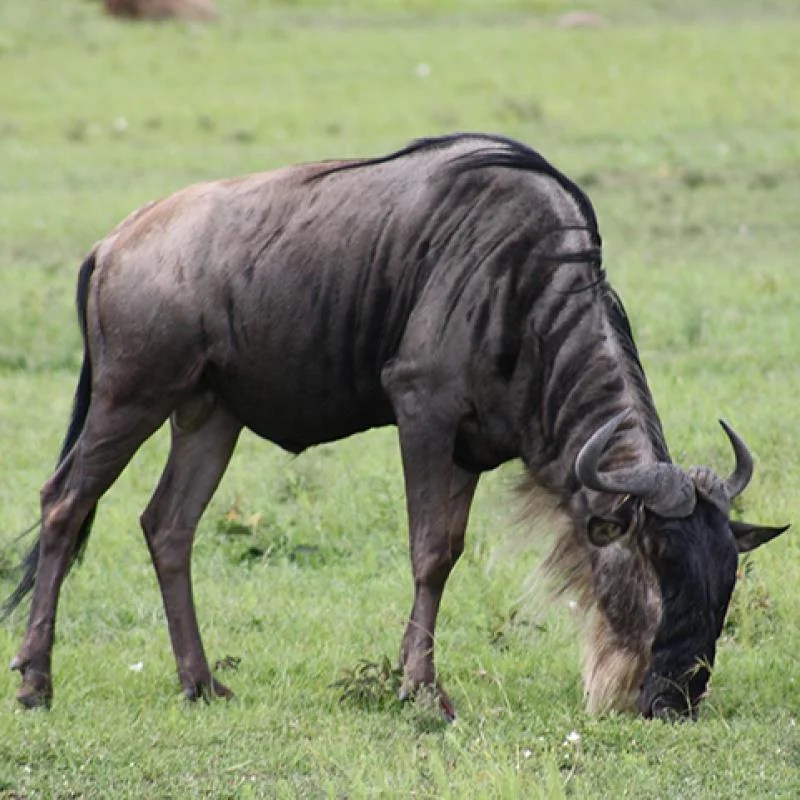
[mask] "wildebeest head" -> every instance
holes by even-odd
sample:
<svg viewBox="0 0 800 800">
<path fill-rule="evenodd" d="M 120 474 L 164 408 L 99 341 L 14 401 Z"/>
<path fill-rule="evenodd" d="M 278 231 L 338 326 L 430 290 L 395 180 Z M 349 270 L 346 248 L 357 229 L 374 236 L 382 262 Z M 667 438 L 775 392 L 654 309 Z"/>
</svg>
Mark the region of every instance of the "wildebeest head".
<svg viewBox="0 0 800 800">
<path fill-rule="evenodd" d="M 588 517 L 587 532 L 591 543 L 601 548 L 625 536 L 628 546 L 639 550 L 649 564 L 659 585 L 662 615 L 653 640 L 650 663 L 644 674 L 636 706 L 645 717 L 695 716 L 699 703 L 706 691 L 720 633 L 736 579 L 738 554 L 754 549 L 788 529 L 753 525 L 729 519 L 731 501 L 744 490 L 752 475 L 753 461 L 746 444 L 725 422 L 721 422 L 734 450 L 737 466 L 726 480 L 704 466 L 685 471 L 668 462 L 641 467 L 603 471 L 598 466 L 613 435 L 631 413 L 628 409 L 611 419 L 591 436 L 576 458 L 575 471 L 580 482 L 589 489 L 622 497 L 609 515 Z"/>
</svg>

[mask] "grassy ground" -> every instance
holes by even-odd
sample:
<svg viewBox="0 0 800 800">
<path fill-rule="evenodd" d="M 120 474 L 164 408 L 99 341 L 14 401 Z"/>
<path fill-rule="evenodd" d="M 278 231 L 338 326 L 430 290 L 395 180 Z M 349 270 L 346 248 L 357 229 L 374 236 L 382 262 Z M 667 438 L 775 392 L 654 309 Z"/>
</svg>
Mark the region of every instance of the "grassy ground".
<svg viewBox="0 0 800 800">
<path fill-rule="evenodd" d="M 76 268 L 88 247 L 134 206 L 193 181 L 319 158 L 385 152 L 416 136 L 460 130 L 490 130 L 515 136 L 537 147 L 587 188 L 598 209 L 611 279 L 626 302 L 673 452 L 680 461 L 729 468 L 729 450 L 715 420 L 723 414 L 747 437 L 759 460 L 741 510 L 747 518 L 775 524 L 797 518 L 800 367 L 797 210 L 800 197 L 800 21 L 791 2 L 695 2 L 583 3 L 606 14 L 605 28 L 567 31 L 556 24 L 564 2 L 435 3 L 431 0 L 334 3 L 219 1 L 223 19 L 216 27 L 127 25 L 105 19 L 91 0 L 0 5 L 0 506 L 5 543 L 0 564 L 6 574 L 23 547 L 12 536 L 37 517 L 37 490 L 48 474 L 64 431 L 80 355 L 72 302 Z M 648 724 L 629 716 L 588 717 L 582 710 L 575 622 L 566 603 L 544 606 L 532 602 L 527 579 L 540 556 L 536 546 L 522 552 L 508 499 L 519 469 L 512 466 L 482 481 L 465 556 L 447 587 L 437 657 L 461 718 L 448 727 L 420 707 L 401 707 L 387 699 L 392 677 L 376 668 L 359 699 L 341 704 L 333 683 L 360 663 L 395 655 L 410 602 L 401 478 L 393 431 L 387 429 L 292 458 L 246 435 L 201 526 L 195 557 L 196 596 L 208 651 L 239 696 L 235 703 L 187 707 L 180 699 L 155 582 L 137 522 L 165 457 L 164 437 L 149 442 L 102 504 L 85 562 L 64 586 L 55 659 L 56 699 L 51 713 L 14 713 L 15 674 L 0 678 L 0 797 L 794 797 L 800 792 L 798 543 L 791 534 L 748 560 L 727 625 L 711 694 L 696 725 Z M 0 627 L 0 652 L 10 659 L 20 642 L 24 613 Z"/>
</svg>

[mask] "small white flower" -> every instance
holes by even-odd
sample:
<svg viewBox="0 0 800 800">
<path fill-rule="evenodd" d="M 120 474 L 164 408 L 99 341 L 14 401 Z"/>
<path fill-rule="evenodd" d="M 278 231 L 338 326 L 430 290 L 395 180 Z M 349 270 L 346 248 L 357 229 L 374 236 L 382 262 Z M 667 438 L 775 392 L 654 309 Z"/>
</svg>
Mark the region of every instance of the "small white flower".
<svg viewBox="0 0 800 800">
<path fill-rule="evenodd" d="M 525 759 L 529 759 L 532 755 L 532 751 L 531 750 L 527 748 L 522 750 L 522 755 Z"/>
<path fill-rule="evenodd" d="M 429 64 L 422 62 L 417 65 L 415 69 L 415 73 L 418 78 L 426 78 L 430 76 L 431 72 L 431 68 Z"/>
<path fill-rule="evenodd" d="M 132 671 L 136 672 L 140 672 L 142 671 L 144 666 L 143 662 L 140 661 L 130 665 L 129 668 Z"/>
<path fill-rule="evenodd" d="M 565 737 L 565 742 L 570 744 L 575 745 L 579 743 L 581 739 L 581 735 L 575 730 L 573 730 Z"/>
</svg>

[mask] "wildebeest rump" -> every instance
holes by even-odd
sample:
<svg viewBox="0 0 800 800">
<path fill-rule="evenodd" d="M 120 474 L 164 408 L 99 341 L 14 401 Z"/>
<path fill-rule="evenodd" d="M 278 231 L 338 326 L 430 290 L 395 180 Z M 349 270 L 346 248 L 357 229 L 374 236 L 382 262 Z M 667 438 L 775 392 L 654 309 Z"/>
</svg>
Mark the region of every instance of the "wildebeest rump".
<svg viewBox="0 0 800 800">
<path fill-rule="evenodd" d="M 13 667 L 23 673 L 19 699 L 26 707 L 50 703 L 53 632 L 60 583 L 88 537 L 96 505 L 145 439 L 170 418 L 171 448 L 166 468 L 141 521 L 160 586 L 181 684 L 188 697 L 230 692 L 212 677 L 202 646 L 191 595 L 190 556 L 195 528 L 226 467 L 243 426 L 293 452 L 376 426 L 397 424 L 403 461 L 415 595 L 402 646 L 405 694 L 436 680 L 433 655 L 435 622 L 446 579 L 462 551 L 470 503 L 480 474 L 516 457 L 524 461 L 532 493 L 559 511 L 563 522 L 549 564 L 564 575 L 594 619 L 584 671 L 590 709 L 637 705 L 644 715 L 693 711 L 705 689 L 736 571 L 736 551 L 754 547 L 782 531 L 728 521 L 729 503 L 751 478 L 752 462 L 744 444 L 729 430 L 738 465 L 727 481 L 704 468 L 686 474 L 671 462 L 622 305 L 605 280 L 596 215 L 582 191 L 535 152 L 500 136 L 461 135 L 421 141 L 382 159 L 312 164 L 190 187 L 135 212 L 95 246 L 80 270 L 77 305 L 86 348 L 72 418 L 56 471 L 42 489 L 42 529 L 10 606 L 34 588 L 28 628 Z M 452 715 L 451 703 L 439 687 L 442 711 Z"/>
</svg>

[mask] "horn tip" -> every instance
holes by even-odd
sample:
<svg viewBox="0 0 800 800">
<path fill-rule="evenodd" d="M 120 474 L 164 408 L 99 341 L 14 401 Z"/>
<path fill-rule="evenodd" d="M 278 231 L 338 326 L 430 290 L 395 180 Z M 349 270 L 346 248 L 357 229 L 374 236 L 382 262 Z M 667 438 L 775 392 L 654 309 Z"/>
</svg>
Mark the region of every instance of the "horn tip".
<svg viewBox="0 0 800 800">
<path fill-rule="evenodd" d="M 725 432 L 729 439 L 741 440 L 741 438 L 734 428 L 723 418 L 719 418 L 719 423 Z"/>
</svg>

